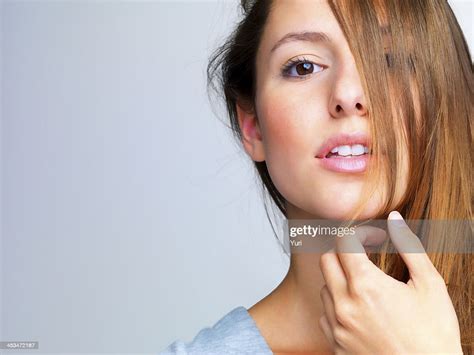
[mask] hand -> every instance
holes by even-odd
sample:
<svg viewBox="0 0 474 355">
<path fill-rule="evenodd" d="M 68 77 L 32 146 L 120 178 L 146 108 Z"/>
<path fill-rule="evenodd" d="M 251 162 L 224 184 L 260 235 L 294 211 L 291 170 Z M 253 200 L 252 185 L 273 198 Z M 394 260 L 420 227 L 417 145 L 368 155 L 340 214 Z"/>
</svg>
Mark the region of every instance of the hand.
<svg viewBox="0 0 474 355">
<path fill-rule="evenodd" d="M 389 214 L 388 228 L 391 239 L 409 271 L 410 279 L 407 283 L 401 282 L 387 275 L 369 260 L 356 232 L 355 236 L 336 237 L 336 253 L 329 251 L 320 257 L 320 266 L 326 284 L 321 290 L 321 297 L 325 311 L 318 323 L 337 354 L 409 354 L 426 353 L 462 354 L 459 323 L 445 283 L 427 255 L 418 237 L 412 232 L 398 212 L 394 211 Z M 366 228 L 363 234 L 369 234 Z M 345 254 L 344 250 L 351 250 Z"/>
</svg>

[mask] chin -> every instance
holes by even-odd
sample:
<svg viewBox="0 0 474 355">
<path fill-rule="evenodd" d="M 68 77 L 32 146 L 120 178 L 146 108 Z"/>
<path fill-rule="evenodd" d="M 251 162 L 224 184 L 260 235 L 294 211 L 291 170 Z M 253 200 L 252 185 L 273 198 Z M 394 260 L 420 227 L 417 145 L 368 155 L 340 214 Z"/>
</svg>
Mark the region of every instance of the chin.
<svg viewBox="0 0 474 355">
<path fill-rule="evenodd" d="M 356 182 L 358 183 L 346 184 L 343 185 L 339 184 L 326 185 L 328 188 L 318 194 L 321 198 L 317 201 L 315 201 L 319 210 L 323 211 L 327 218 L 342 219 L 348 219 L 352 214 L 354 208 L 361 202 L 363 182 Z M 383 203 L 382 195 L 378 189 L 366 203 L 358 219 L 368 219 L 373 218 L 378 215 Z"/>
<path fill-rule="evenodd" d="M 356 193 L 352 194 L 347 193 L 345 194 L 331 194 L 325 195 L 323 193 L 319 194 L 320 198 L 312 200 L 302 208 L 308 216 L 314 216 L 306 218 L 323 219 L 346 220 L 352 215 L 352 210 L 356 207 L 359 202 L 360 195 Z M 379 215 L 382 202 L 378 195 L 368 201 L 357 219 L 364 220 L 373 218 Z"/>
<path fill-rule="evenodd" d="M 311 219 L 317 219 L 340 220 L 348 220 L 352 211 L 350 208 L 334 205 L 333 207 L 321 209 L 319 208 L 310 209 L 307 213 L 308 217 L 304 218 Z M 378 214 L 378 210 L 374 208 L 372 209 L 365 208 L 362 212 L 357 219 L 362 220 L 370 219 L 376 217 Z M 310 218 L 309 216 L 314 216 Z M 355 206 L 349 206 L 354 207 Z"/>
<path fill-rule="evenodd" d="M 290 219 L 320 219 L 347 220 L 352 214 L 353 209 L 358 205 L 362 196 L 363 181 L 357 181 L 341 183 L 334 181 L 327 181 L 322 179 L 316 184 L 312 183 L 305 188 L 295 192 L 288 188 L 288 193 L 282 195 L 289 201 L 294 201 L 286 204 Z M 357 219 L 362 220 L 370 219 L 379 216 L 383 202 L 381 191 L 377 190 L 367 202 Z M 311 190 L 310 194 L 301 192 L 302 190 L 307 192 Z"/>
</svg>

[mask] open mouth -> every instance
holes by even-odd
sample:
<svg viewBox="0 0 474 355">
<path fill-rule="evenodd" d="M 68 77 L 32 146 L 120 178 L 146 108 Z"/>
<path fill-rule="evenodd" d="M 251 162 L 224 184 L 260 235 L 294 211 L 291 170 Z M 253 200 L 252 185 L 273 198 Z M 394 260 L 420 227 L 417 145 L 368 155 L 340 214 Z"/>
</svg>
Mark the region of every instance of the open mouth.
<svg viewBox="0 0 474 355">
<path fill-rule="evenodd" d="M 326 158 L 338 157 L 345 158 L 360 157 L 360 156 L 372 154 L 372 152 L 367 146 L 360 144 L 354 144 L 352 145 L 343 145 L 334 147 L 325 157 Z"/>
<path fill-rule="evenodd" d="M 333 153 L 330 153 L 321 159 L 316 159 L 321 165 L 327 169 L 335 172 L 356 173 L 364 172 L 366 169 L 372 154 L 363 152 L 363 154 L 355 155 L 346 155 L 346 156 Z"/>
</svg>

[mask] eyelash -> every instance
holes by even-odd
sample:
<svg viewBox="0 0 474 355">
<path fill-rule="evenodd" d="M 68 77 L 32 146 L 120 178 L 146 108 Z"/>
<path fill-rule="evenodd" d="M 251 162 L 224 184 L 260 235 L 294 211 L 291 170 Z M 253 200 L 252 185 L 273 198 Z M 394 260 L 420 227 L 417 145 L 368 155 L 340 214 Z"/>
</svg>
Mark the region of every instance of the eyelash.
<svg viewBox="0 0 474 355">
<path fill-rule="evenodd" d="M 327 68 L 322 65 L 313 62 L 303 57 L 299 58 L 292 59 L 285 64 L 282 69 L 282 76 L 285 77 L 297 79 L 301 80 L 313 74 L 315 74 Z M 295 76 L 289 75 L 290 69 L 294 66 L 298 64 L 302 64 L 303 63 L 309 63 L 323 68 L 319 71 L 304 75 L 299 75 Z M 388 66 L 390 69 L 394 65 L 392 53 L 388 52 L 384 54 Z M 408 62 L 409 66 L 413 72 L 414 68 L 413 61 L 410 55 L 410 58 Z"/>
<path fill-rule="evenodd" d="M 283 66 L 282 71 L 282 75 L 285 77 L 300 79 L 304 79 L 309 76 L 313 74 L 315 74 L 327 68 L 319 64 L 313 62 L 303 57 L 300 58 L 296 58 L 289 61 Z M 304 75 L 296 75 L 298 76 L 289 75 L 289 73 L 292 67 L 298 64 L 302 64 L 303 63 L 309 63 L 320 67 L 323 68 L 319 71 Z"/>
</svg>

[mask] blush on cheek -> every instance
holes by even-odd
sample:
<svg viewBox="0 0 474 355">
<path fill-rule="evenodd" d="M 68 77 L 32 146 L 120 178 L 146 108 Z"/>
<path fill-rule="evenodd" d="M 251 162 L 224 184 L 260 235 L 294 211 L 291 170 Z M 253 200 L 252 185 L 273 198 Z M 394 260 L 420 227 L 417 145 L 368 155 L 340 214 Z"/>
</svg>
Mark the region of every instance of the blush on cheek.
<svg viewBox="0 0 474 355">
<path fill-rule="evenodd" d="M 282 149 L 288 153 L 296 148 L 304 142 L 304 138 L 302 135 L 301 129 L 298 125 L 294 115 L 290 115 L 284 110 L 280 110 L 278 105 L 265 113 L 265 115 L 260 116 L 262 123 L 262 130 L 263 132 L 265 149 L 267 154 L 280 154 Z"/>
</svg>

